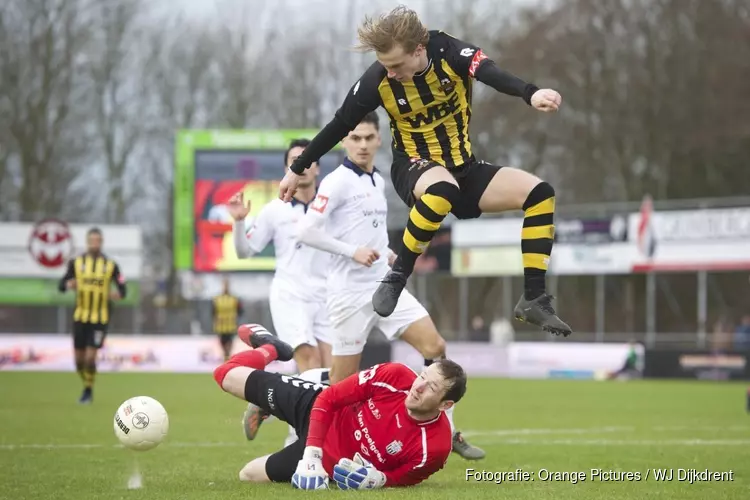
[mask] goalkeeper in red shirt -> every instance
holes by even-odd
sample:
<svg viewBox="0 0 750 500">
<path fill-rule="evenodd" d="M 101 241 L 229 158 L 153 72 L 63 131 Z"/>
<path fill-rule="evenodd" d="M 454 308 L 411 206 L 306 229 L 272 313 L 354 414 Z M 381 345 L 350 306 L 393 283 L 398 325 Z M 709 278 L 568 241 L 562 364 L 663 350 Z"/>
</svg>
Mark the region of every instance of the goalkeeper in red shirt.
<svg viewBox="0 0 750 500">
<path fill-rule="evenodd" d="M 214 371 L 214 378 L 223 390 L 254 404 L 295 428 L 300 440 L 275 453 L 252 460 L 240 471 L 240 480 L 252 482 L 290 482 L 298 489 L 326 489 L 331 479 L 342 489 L 371 489 L 383 487 L 416 485 L 442 469 L 451 453 L 452 439 L 450 424 L 443 412 L 461 399 L 466 390 L 466 374 L 459 365 L 447 359 L 438 360 L 418 374 L 401 363 L 383 363 L 357 373 L 330 387 L 289 376 L 262 371 L 273 360 L 287 361 L 292 359 L 292 348 L 259 325 L 247 325 L 239 331 L 240 338 L 254 349 L 235 355 Z"/>
</svg>

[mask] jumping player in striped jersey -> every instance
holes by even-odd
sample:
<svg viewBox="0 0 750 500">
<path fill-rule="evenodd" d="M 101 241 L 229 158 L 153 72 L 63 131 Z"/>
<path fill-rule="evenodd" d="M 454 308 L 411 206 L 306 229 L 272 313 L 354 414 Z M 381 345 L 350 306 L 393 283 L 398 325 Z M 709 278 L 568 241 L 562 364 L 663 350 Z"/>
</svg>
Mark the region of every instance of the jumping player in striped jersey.
<svg viewBox="0 0 750 500">
<path fill-rule="evenodd" d="M 572 329 L 558 317 L 546 288 L 546 278 L 554 237 L 555 191 L 550 184 L 523 170 L 495 165 L 476 158 L 473 153 L 469 129 L 474 81 L 479 81 L 502 93 L 517 97 L 534 109 L 545 112 L 556 112 L 561 104 L 561 95 L 553 89 L 542 89 L 503 70 L 479 47 L 438 30 L 428 30 L 413 10 L 401 6 L 376 19 L 367 19 L 357 31 L 361 49 L 374 52 L 377 59 L 352 86 L 335 115 L 291 166 L 279 187 L 280 198 L 287 202 L 296 190 L 301 174 L 315 161 L 330 150 L 353 130 L 368 113 L 382 106 L 389 116 L 393 158 L 390 174 L 395 190 L 410 210 L 397 259 L 371 298 L 373 308 L 382 318 L 394 315 L 418 256 L 423 253 L 449 213 L 460 219 L 474 219 L 482 214 L 524 210 L 521 244 L 525 283 L 524 292 L 513 311 L 517 319 L 533 324 L 555 335 L 570 336 Z"/>
</svg>

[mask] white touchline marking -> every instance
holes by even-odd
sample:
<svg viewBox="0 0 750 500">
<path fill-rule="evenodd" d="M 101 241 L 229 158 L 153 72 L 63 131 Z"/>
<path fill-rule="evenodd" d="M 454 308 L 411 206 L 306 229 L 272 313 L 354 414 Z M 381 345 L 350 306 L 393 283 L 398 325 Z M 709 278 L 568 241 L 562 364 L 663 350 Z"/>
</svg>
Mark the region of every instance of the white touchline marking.
<svg viewBox="0 0 750 500">
<path fill-rule="evenodd" d="M 609 439 L 597 438 L 537 439 L 514 438 L 513 436 L 576 435 L 591 435 L 607 433 L 633 433 L 640 429 L 633 427 L 609 426 L 611 427 L 577 428 L 528 428 L 516 429 L 472 430 L 462 431 L 463 436 L 472 438 L 478 443 L 486 444 L 509 445 L 578 446 L 738 446 L 750 444 L 750 438 L 746 439 L 637 439 Z M 29 449 L 47 450 L 84 449 L 126 449 L 120 444 L 51 443 L 47 444 L 35 443 L 20 443 L 16 444 L 0 443 L 0 451 L 6 451 Z M 737 432 L 750 431 L 746 426 L 654 426 L 642 428 L 643 431 L 724 431 Z M 220 448 L 245 447 L 246 443 L 236 442 L 171 442 L 167 441 L 159 446 L 169 448 Z"/>
<path fill-rule="evenodd" d="M 69 443 L 49 444 L 23 443 L 21 444 L 0 444 L 0 450 L 31 449 L 53 450 L 62 449 L 81 449 L 100 448 L 125 449 L 124 445 L 118 444 L 111 445 L 95 444 Z M 216 442 L 164 442 L 159 447 L 172 447 L 189 448 L 193 447 L 197 448 L 206 447 L 239 447 L 245 445 L 242 443 Z"/>
<path fill-rule="evenodd" d="M 651 430 L 658 431 L 688 431 L 692 432 L 701 431 L 719 431 L 742 432 L 750 432 L 750 426 L 700 426 L 690 426 L 684 425 L 682 426 L 655 426 L 651 428 Z"/>
<path fill-rule="evenodd" d="M 498 436 L 527 435 L 565 434 L 586 434 L 607 433 L 626 432 L 633 431 L 634 427 L 602 427 L 598 428 L 579 428 L 573 429 L 537 428 L 515 429 L 492 430 L 482 431 L 462 431 L 461 434 L 465 437 Z"/>
<path fill-rule="evenodd" d="M 507 439 L 503 440 L 487 440 L 477 441 L 477 443 L 484 444 L 513 445 L 567 446 L 745 446 L 750 444 L 750 439 L 727 439 L 723 440 L 717 439 L 709 440 L 705 439 L 641 440 L 587 439 L 563 439 L 543 440 L 521 439 Z"/>
</svg>

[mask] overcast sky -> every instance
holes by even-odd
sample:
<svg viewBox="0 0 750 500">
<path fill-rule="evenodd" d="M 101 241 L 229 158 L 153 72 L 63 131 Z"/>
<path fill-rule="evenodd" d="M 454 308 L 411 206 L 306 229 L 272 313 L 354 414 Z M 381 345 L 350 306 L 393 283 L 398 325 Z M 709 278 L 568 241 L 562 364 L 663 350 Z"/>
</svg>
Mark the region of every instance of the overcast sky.
<svg viewBox="0 0 750 500">
<path fill-rule="evenodd" d="M 427 0 L 410 0 L 406 1 L 384 0 L 174 0 L 170 2 L 159 2 L 158 9 L 171 14 L 181 13 L 194 20 L 218 20 L 227 15 L 232 19 L 255 17 L 260 13 L 264 24 L 272 22 L 282 22 L 292 27 L 299 23 L 314 23 L 322 25 L 329 23 L 344 25 L 349 22 L 352 26 L 352 31 L 364 14 L 377 14 L 388 10 L 400 4 L 404 4 L 416 10 L 425 22 L 435 24 L 429 28 L 439 29 L 442 21 L 440 13 L 429 9 Z M 477 14 L 496 0 L 463 0 L 461 4 L 463 8 L 471 5 Z M 501 3 L 511 9 L 516 6 L 548 3 L 552 0 L 505 0 Z M 350 23 L 352 16 L 355 22 Z"/>
</svg>

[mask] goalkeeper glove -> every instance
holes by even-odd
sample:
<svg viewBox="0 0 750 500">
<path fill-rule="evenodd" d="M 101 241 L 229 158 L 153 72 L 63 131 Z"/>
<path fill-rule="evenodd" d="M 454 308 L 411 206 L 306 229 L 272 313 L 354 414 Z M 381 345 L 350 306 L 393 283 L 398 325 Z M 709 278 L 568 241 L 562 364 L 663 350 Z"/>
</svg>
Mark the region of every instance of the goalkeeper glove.
<svg viewBox="0 0 750 500">
<path fill-rule="evenodd" d="M 322 451 L 319 447 L 306 446 L 302 459 L 298 463 L 296 470 L 292 478 L 292 484 L 294 488 L 306 490 L 327 489 L 329 480 L 328 476 L 322 464 Z"/>
<path fill-rule="evenodd" d="M 345 458 L 340 459 L 337 465 L 334 466 L 333 474 L 333 478 L 340 489 L 374 489 L 384 487 L 386 480 L 385 474 L 375 469 L 371 463 L 363 458 L 358 452 L 352 460 Z"/>
</svg>

